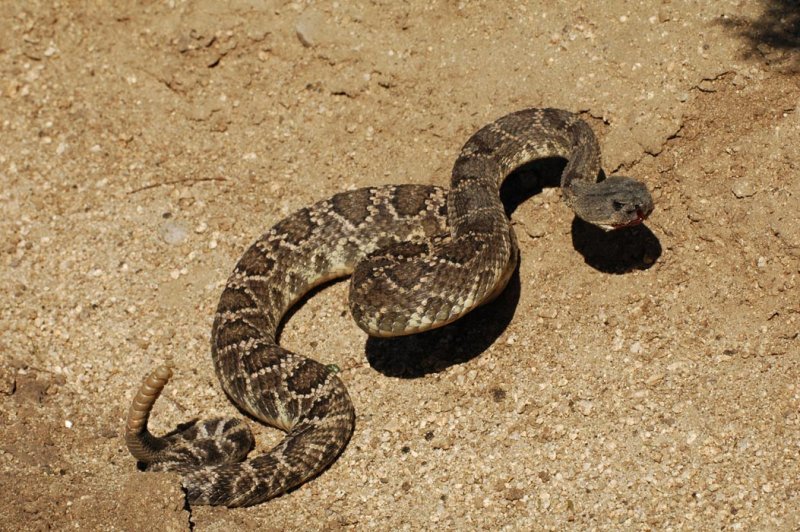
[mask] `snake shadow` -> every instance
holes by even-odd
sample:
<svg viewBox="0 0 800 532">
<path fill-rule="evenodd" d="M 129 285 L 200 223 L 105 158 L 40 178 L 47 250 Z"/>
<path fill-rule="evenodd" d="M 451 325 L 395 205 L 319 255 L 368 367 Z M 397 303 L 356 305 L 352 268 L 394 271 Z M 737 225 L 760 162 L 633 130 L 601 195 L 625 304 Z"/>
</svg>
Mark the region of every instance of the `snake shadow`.
<svg viewBox="0 0 800 532">
<path fill-rule="evenodd" d="M 607 232 L 574 216 L 571 229 L 573 248 L 583 257 L 586 264 L 602 273 L 621 274 L 636 270 L 645 270 L 651 268 L 662 254 L 662 248 L 657 236 L 644 224 Z M 511 174 L 501 189 L 501 195 L 509 218 L 520 204 L 546 187 L 559 187 L 561 174 L 566 164 L 566 160 L 559 158 L 547 158 L 526 165 Z M 600 180 L 605 180 L 605 173 L 601 171 Z"/>
<path fill-rule="evenodd" d="M 586 264 L 603 273 L 616 274 L 623 274 L 635 270 L 646 270 L 653 266 L 661 255 L 662 249 L 660 242 L 653 232 L 644 224 L 608 232 L 575 217 L 572 224 L 572 240 L 574 249 L 582 255 Z"/>
<path fill-rule="evenodd" d="M 368 338 L 365 348 L 366 358 L 372 368 L 387 376 L 412 379 L 439 372 L 453 365 L 464 363 L 478 356 L 497 340 L 512 320 L 519 300 L 521 283 L 517 266 L 506 289 L 496 300 L 473 311 L 454 323 L 441 328 L 414 335 L 392 338 Z M 575 217 L 572 224 L 572 240 L 574 249 L 582 255 L 588 265 L 604 273 L 620 274 L 636 269 L 646 269 L 652 266 L 661 254 L 661 246 L 654 234 L 644 225 L 606 232 Z M 559 158 L 548 158 L 535 161 L 518 169 L 507 178 L 501 188 L 501 198 L 509 218 L 524 201 L 548 187 L 558 187 L 566 161 Z"/>
<path fill-rule="evenodd" d="M 442 371 L 450 366 L 466 362 L 478 356 L 490 346 L 501 335 L 513 318 L 520 297 L 520 286 L 519 269 L 516 268 L 505 290 L 493 301 L 474 310 L 456 322 L 440 328 L 413 335 L 391 338 L 368 337 L 365 348 L 367 361 L 373 369 L 387 376 L 411 379 Z"/>
</svg>

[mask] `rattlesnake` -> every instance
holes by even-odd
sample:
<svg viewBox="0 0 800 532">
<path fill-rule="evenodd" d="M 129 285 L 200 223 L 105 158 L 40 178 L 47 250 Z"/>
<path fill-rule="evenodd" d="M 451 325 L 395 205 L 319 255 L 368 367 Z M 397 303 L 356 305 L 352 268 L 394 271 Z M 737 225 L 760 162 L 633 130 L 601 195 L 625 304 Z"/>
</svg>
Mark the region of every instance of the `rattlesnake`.
<svg viewBox="0 0 800 532">
<path fill-rule="evenodd" d="M 347 391 L 335 368 L 283 349 L 276 342 L 276 331 L 285 312 L 315 285 L 352 273 L 349 302 L 353 317 L 361 328 L 373 336 L 406 335 L 445 325 L 500 294 L 518 261 L 517 243 L 499 196 L 499 187 L 508 173 L 533 160 L 557 156 L 568 159 L 561 178 L 562 196 L 578 217 L 608 230 L 640 223 L 654 208 L 646 185 L 630 178 L 612 177 L 596 183 L 600 168 L 599 146 L 590 127 L 571 112 L 553 109 L 528 109 L 504 116 L 479 130 L 464 145 L 453 168 L 450 190 L 431 186 L 403 185 L 366 188 L 341 193 L 291 214 L 258 239 L 240 258 L 221 295 L 212 331 L 211 349 L 216 372 L 225 392 L 241 410 L 268 424 L 287 431 L 284 439 L 269 452 L 242 462 L 254 443 L 248 427 L 236 419 L 218 419 L 197 423 L 185 431 L 161 439 L 148 433 L 147 422 L 152 406 L 173 372 L 166 366 L 159 367 L 145 381 L 131 406 L 126 429 L 126 442 L 133 456 L 153 470 L 178 470 L 190 504 L 253 505 L 283 493 L 320 473 L 343 451 L 354 428 L 354 410 Z"/>
</svg>

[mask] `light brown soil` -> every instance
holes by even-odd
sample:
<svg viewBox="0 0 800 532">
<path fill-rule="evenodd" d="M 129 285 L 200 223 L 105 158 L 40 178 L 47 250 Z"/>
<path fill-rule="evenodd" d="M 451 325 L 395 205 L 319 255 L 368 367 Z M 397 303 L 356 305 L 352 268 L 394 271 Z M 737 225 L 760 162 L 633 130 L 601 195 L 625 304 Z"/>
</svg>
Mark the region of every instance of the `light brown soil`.
<svg viewBox="0 0 800 532">
<path fill-rule="evenodd" d="M 0 246 L 0 528 L 7 529 L 279 529 L 683 529 L 792 530 L 800 527 L 800 157 L 800 99 L 796 6 L 781 1 L 544 2 L 307 2 L 160 2 L 1 2 L 0 30 Z M 555 188 L 546 188 L 517 207 L 513 216 L 523 251 L 519 275 L 503 298 L 463 323 L 420 338 L 392 342 L 368 340 L 346 314 L 346 283 L 335 284 L 312 297 L 286 323 L 282 343 L 340 368 L 358 410 L 357 429 L 344 455 L 320 477 L 285 496 L 250 509 L 186 508 L 176 476 L 138 472 L 120 436 L 128 402 L 145 372 L 170 357 L 178 373 L 156 409 L 154 429 L 165 432 L 192 418 L 235 413 L 216 382 L 206 346 L 219 290 L 240 253 L 265 229 L 293 210 L 344 189 L 384 183 L 446 183 L 455 154 L 473 130 L 507 112 L 534 105 L 581 111 L 602 138 L 606 171 L 644 178 L 658 201 L 647 227 L 607 238 L 574 221 Z M 277 441 L 277 431 L 258 429 L 261 447 Z"/>
</svg>

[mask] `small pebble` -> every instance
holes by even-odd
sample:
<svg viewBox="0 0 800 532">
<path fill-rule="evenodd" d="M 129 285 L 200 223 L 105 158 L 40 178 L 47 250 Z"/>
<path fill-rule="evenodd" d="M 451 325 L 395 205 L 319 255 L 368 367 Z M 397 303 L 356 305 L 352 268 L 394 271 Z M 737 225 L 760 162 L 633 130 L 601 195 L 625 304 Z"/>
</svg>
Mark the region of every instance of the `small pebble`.
<svg viewBox="0 0 800 532">
<path fill-rule="evenodd" d="M 539 317 L 549 319 L 554 319 L 556 318 L 558 314 L 558 310 L 555 308 L 551 308 L 549 309 L 543 309 L 541 310 L 537 313 Z"/>
<path fill-rule="evenodd" d="M 551 503 L 551 497 L 548 493 L 544 492 L 542 492 L 539 496 L 540 501 L 542 509 L 546 509 L 545 510 L 549 508 Z"/>
<path fill-rule="evenodd" d="M 740 199 L 754 196 L 757 191 L 753 183 L 747 180 L 738 180 L 733 184 L 731 189 L 735 197 Z"/>
<path fill-rule="evenodd" d="M 518 488 L 511 488 L 506 490 L 504 495 L 507 501 L 514 501 L 522 499 L 524 496 L 524 491 Z"/>
<path fill-rule="evenodd" d="M 186 227 L 179 222 L 170 219 L 165 221 L 160 228 L 160 235 L 167 244 L 174 245 L 178 245 L 185 241 L 188 236 L 188 231 Z"/>
<path fill-rule="evenodd" d="M 646 379 L 645 383 L 649 386 L 655 385 L 656 384 L 660 382 L 664 378 L 665 374 L 661 372 L 657 372 L 659 373 L 655 373 Z"/>
<path fill-rule="evenodd" d="M 577 408 L 583 415 L 588 416 L 590 415 L 592 411 L 594 406 L 592 402 L 587 400 L 581 400 L 576 403 Z"/>
<path fill-rule="evenodd" d="M 303 13 L 299 18 L 295 26 L 296 35 L 304 47 L 312 47 L 318 45 L 321 38 L 321 34 L 325 25 L 324 17 L 319 13 L 312 11 Z"/>
</svg>

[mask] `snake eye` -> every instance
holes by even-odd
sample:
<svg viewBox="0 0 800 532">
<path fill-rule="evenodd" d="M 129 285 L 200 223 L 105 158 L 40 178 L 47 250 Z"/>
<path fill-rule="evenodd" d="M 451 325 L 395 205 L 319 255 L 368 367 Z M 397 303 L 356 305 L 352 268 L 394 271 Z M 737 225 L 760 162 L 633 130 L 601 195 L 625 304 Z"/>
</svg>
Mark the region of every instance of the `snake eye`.
<svg viewBox="0 0 800 532">
<path fill-rule="evenodd" d="M 620 201 L 616 200 L 613 200 L 612 202 L 612 206 L 615 211 L 619 211 L 624 207 L 624 203 Z"/>
</svg>

